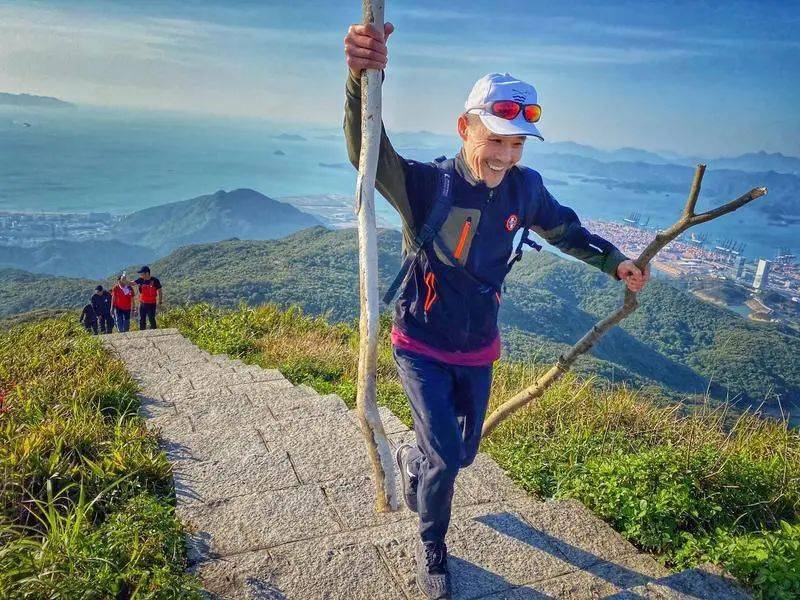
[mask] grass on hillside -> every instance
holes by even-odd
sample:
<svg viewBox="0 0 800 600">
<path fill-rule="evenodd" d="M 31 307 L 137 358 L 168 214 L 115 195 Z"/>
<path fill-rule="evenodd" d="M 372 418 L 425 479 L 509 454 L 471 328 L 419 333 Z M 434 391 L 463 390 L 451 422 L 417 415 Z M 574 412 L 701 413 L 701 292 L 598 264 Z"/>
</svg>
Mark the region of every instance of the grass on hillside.
<svg viewBox="0 0 800 600">
<path fill-rule="evenodd" d="M 521 486 L 538 497 L 577 498 L 636 545 L 659 555 L 667 566 L 678 569 L 710 561 L 723 565 L 762 598 L 797 598 L 800 594 L 800 433 L 780 423 L 745 414 L 732 424 L 723 410 L 702 409 L 686 415 L 676 407 L 659 406 L 634 390 L 568 374 L 537 402 L 508 419 L 482 446 Z M 358 342 L 356 329 L 346 324 L 329 324 L 322 318 L 305 316 L 297 307 L 284 311 L 272 305 L 228 311 L 202 304 L 170 311 L 161 319 L 164 326 L 175 326 L 207 352 L 228 354 L 268 368 L 279 368 L 294 384 L 308 384 L 321 393 L 338 393 L 351 408 L 355 405 Z M 410 412 L 394 368 L 388 336 L 388 320 L 383 320 L 378 363 L 378 399 L 410 426 Z M 536 378 L 538 367 L 502 362 L 496 363 L 491 407 Z"/>
<path fill-rule="evenodd" d="M 0 571 L 0 598 L 201 598 L 198 580 L 184 573 L 186 566 L 183 531 L 173 512 L 174 500 L 170 465 L 138 413 L 137 387 L 122 365 L 103 350 L 97 338 L 87 335 L 72 316 L 18 325 L 0 333 Z"/>
</svg>

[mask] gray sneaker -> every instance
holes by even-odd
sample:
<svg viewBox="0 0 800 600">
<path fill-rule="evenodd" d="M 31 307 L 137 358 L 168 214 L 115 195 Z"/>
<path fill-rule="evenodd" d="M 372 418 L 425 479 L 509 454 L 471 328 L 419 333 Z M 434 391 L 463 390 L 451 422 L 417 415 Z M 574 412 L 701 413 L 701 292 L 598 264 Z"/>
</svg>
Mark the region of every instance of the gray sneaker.
<svg viewBox="0 0 800 600">
<path fill-rule="evenodd" d="M 407 464 L 407 453 L 414 448 L 409 444 L 403 444 L 397 448 L 395 455 L 396 464 L 398 465 L 403 495 L 406 506 L 414 513 L 418 513 L 417 500 L 417 486 L 418 480 L 409 472 Z"/>
<path fill-rule="evenodd" d="M 443 600 L 451 598 L 451 587 L 449 573 L 447 567 L 447 549 L 444 542 L 429 542 L 425 543 L 418 541 L 416 547 L 416 577 L 418 586 L 425 597 L 431 600 Z"/>
</svg>

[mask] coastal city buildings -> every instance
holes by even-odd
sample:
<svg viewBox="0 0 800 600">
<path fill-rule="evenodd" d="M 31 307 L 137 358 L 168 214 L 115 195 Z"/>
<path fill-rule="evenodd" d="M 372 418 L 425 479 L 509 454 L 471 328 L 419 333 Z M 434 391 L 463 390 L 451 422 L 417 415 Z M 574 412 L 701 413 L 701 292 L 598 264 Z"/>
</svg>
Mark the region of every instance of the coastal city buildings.
<svg viewBox="0 0 800 600">
<path fill-rule="evenodd" d="M 778 321 L 800 330 L 800 266 L 789 249 L 781 249 L 773 260 L 759 258 L 753 268 L 743 253 L 744 245 L 731 239 L 709 242 L 704 234 L 688 233 L 666 246 L 651 263 L 656 277 L 666 278 L 671 284 L 681 287 L 703 299 L 758 321 Z M 655 235 L 655 229 L 642 227 L 643 217 L 637 213 L 619 223 L 597 220 L 587 221 L 588 228 L 613 242 L 629 256 L 638 256 Z"/>
</svg>

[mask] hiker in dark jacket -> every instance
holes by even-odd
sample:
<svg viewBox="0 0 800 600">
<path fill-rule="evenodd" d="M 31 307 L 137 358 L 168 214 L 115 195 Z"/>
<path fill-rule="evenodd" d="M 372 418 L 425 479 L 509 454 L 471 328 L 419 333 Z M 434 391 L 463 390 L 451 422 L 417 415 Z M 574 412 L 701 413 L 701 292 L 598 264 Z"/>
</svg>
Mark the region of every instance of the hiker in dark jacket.
<svg viewBox="0 0 800 600">
<path fill-rule="evenodd" d="M 80 316 L 80 323 L 84 326 L 87 331 L 97 335 L 98 333 L 98 328 L 97 317 L 92 303 L 90 302 L 85 305 Z"/>
<path fill-rule="evenodd" d="M 112 333 L 114 324 L 112 313 L 112 297 L 110 293 L 104 289 L 102 285 L 98 285 L 91 299 L 91 303 L 94 308 L 96 314 L 99 321 L 99 325 L 100 333 Z"/>
<path fill-rule="evenodd" d="M 574 211 L 558 203 L 546 188 L 538 171 L 518 165 L 527 137 L 543 139 L 536 125 L 541 114 L 534 87 L 510 75 L 494 73 L 477 80 L 456 123 L 463 147 L 455 158 L 424 163 L 400 157 L 382 131 L 375 187 L 401 215 L 404 253 L 410 267 L 400 286 L 391 335 L 397 369 L 411 406 L 417 445 L 401 445 L 396 454 L 406 505 L 419 514 L 420 543 L 416 545 L 417 582 L 428 598 L 448 598 L 450 591 L 445 536 L 449 525 L 454 484 L 459 469 L 472 463 L 477 452 L 490 391 L 493 364 L 502 349 L 496 320 L 505 276 L 522 254 L 522 243 L 513 244 L 518 233 L 527 245 L 538 246 L 526 236 L 530 229 L 550 244 L 626 283 L 631 290 L 640 291 L 648 278 L 610 242 L 584 229 Z M 394 29 L 387 23 L 383 33 L 371 26 L 353 25 L 344 40 L 348 71 L 344 127 L 350 161 L 357 167 L 361 145 L 361 105 L 360 70 L 387 68 L 386 38 Z M 436 237 L 417 252 L 415 239 L 421 232 L 431 213 L 445 215 Z M 436 103 L 435 90 L 424 91 Z"/>
<path fill-rule="evenodd" d="M 149 266 L 144 265 L 138 272 L 139 276 L 134 282 L 138 289 L 139 330 L 145 330 L 148 321 L 151 329 L 157 328 L 156 319 L 156 307 L 162 304 L 163 296 L 162 285 L 158 278 L 152 277 Z"/>
</svg>

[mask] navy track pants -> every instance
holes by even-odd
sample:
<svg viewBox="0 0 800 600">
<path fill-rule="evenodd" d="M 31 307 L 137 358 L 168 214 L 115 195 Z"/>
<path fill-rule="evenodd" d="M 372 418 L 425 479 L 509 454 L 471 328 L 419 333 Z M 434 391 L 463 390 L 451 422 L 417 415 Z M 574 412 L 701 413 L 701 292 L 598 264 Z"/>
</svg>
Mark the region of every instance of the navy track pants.
<svg viewBox="0 0 800 600">
<path fill-rule="evenodd" d="M 418 478 L 417 491 L 420 536 L 423 542 L 442 542 L 449 526 L 454 485 L 459 469 L 472 463 L 477 453 L 491 386 L 492 366 L 471 367 L 451 365 L 405 350 L 394 348 L 394 356 L 400 378 L 411 407 L 417 443 L 417 447 L 408 454 L 408 468 L 411 474 Z"/>
<path fill-rule="evenodd" d="M 157 329 L 156 320 L 156 303 L 147 303 L 141 302 L 139 306 L 139 330 L 145 330 L 148 321 L 151 329 Z"/>
</svg>

